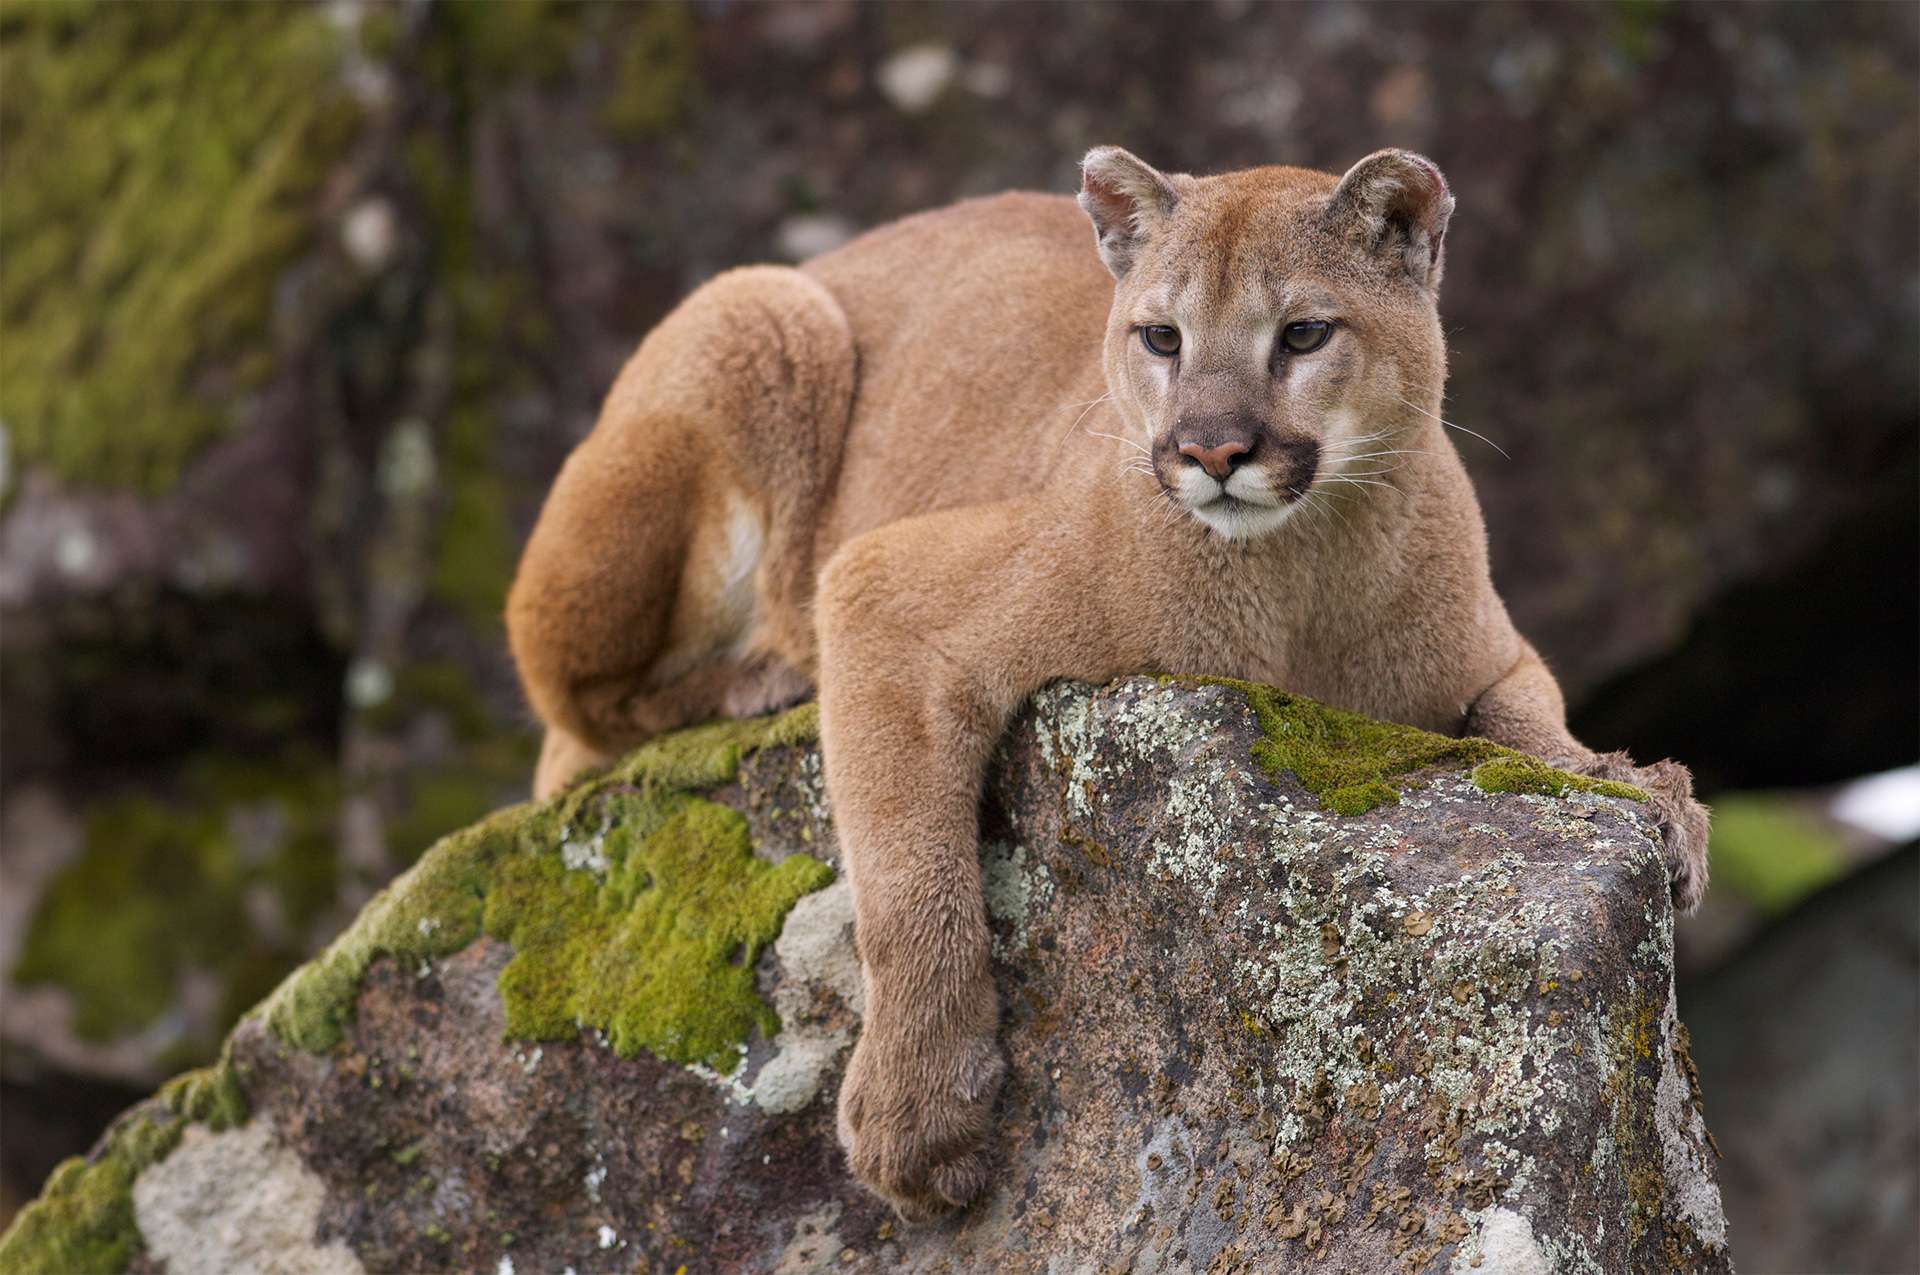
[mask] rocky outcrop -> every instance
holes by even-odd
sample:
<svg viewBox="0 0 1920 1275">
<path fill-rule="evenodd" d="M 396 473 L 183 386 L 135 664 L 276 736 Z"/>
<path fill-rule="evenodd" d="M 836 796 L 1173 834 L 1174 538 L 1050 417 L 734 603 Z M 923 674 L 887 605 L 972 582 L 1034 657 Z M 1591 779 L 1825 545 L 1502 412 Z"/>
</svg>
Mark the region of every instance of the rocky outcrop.
<svg viewBox="0 0 1920 1275">
<path fill-rule="evenodd" d="M 1071 189 L 1087 147 L 1117 140 L 1170 167 L 1209 169 L 1279 161 L 1339 168 L 1381 145 L 1433 154 L 1459 195 L 1445 283 L 1453 421 L 1499 445 L 1454 432 L 1488 512 L 1496 578 L 1517 620 L 1557 669 L 1589 743 L 1687 759 L 1708 787 L 1808 783 L 1901 763 L 1912 755 L 1914 591 L 1862 584 L 1914 579 L 1915 145 L 1913 6 L 1332 6 L 1302 14 L 1229 0 L 1207 6 L 337 3 L 322 5 L 18 5 L 0 25 L 0 74 L 24 109 L 0 108 L 9 260 L 0 289 L 0 787 L 31 816 L 0 829 L 1 1123 L 72 1109 L 62 1077 L 150 1087 L 179 1066 L 208 1061 L 234 1019 L 435 839 L 523 793 L 534 745 L 497 628 L 513 552 L 555 470 L 639 337 L 693 286 L 728 265 L 813 253 L 885 220 L 988 189 Z M 203 908 L 194 928 L 155 923 L 153 880 Z M 36 1186 L 0 1152 L 0 1189 Z M 1670 650 L 1646 680 L 1610 682 Z"/>
<path fill-rule="evenodd" d="M 1920 1063 L 1920 848 L 1911 845 L 1814 897 L 1755 939 L 1743 956 L 1687 988 L 1701 1077 L 1712 1093 L 1724 1162 L 1727 1213 L 1740 1234 L 1743 1262 L 1752 1271 L 1920 1271 Z"/>
<path fill-rule="evenodd" d="M 0 1243 L 0 1269 L 664 1271 L 1726 1271 L 1730 1263 L 1712 1149 L 1672 989 L 1670 911 L 1659 845 L 1633 789 L 1586 784 L 1487 746 L 1381 725 L 1254 686 L 1134 678 L 1103 689 L 1061 684 L 1036 697 L 997 757 L 983 810 L 983 870 L 1011 1070 L 999 1111 L 997 1185 L 968 1211 L 937 1226 L 905 1227 L 849 1179 L 833 1138 L 832 1097 L 861 1009 L 850 918 L 808 710 L 666 737 L 546 806 L 515 808 L 443 841 L 370 905 L 351 929 L 241 1022 L 216 1066 L 180 1079 L 123 1118 L 89 1160 L 66 1164 Z"/>
</svg>

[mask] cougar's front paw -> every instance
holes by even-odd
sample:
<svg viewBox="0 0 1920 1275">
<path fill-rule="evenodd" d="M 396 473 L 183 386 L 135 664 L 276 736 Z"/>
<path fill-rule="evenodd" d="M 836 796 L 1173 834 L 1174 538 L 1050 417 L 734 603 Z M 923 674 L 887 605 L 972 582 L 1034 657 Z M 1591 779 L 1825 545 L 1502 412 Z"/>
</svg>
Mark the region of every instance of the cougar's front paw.
<svg viewBox="0 0 1920 1275">
<path fill-rule="evenodd" d="M 1652 800 L 1655 816 L 1665 843 L 1674 907 L 1679 911 L 1692 912 L 1703 899 L 1708 883 L 1709 808 L 1694 799 L 1690 771 L 1684 766 L 1674 761 L 1662 761 L 1640 769 L 1630 781 L 1647 790 Z"/>
<path fill-rule="evenodd" d="M 1674 908 L 1681 912 L 1692 912 L 1703 899 L 1708 883 L 1709 809 L 1694 799 L 1690 770 L 1671 759 L 1640 767 L 1624 752 L 1597 754 L 1583 770 L 1594 777 L 1622 782 L 1639 787 L 1648 793 L 1656 826 L 1662 834 Z"/>
<path fill-rule="evenodd" d="M 917 1030 L 889 1030 L 870 1015 L 849 1065 L 840 1093 L 838 1112 L 839 1136 L 855 1175 L 910 1222 L 929 1220 L 970 1202 L 988 1183 L 990 1164 L 984 1145 L 991 1129 L 993 1101 L 1004 1073 L 1004 1061 L 992 1035 L 944 1034 L 921 1025 Z"/>
</svg>

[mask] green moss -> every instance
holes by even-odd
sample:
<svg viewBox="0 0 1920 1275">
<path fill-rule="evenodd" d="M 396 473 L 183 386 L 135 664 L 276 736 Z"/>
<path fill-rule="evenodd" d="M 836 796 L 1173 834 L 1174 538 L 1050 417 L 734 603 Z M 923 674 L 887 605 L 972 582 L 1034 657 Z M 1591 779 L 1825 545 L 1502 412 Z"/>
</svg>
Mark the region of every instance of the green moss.
<svg viewBox="0 0 1920 1275">
<path fill-rule="evenodd" d="M 630 8 L 613 90 L 602 111 L 604 121 L 616 133 L 637 139 L 670 133 L 687 112 L 698 88 L 697 53 L 693 17 L 684 3 L 662 2 Z"/>
<path fill-rule="evenodd" d="M 438 19 L 450 26 L 468 69 L 482 90 L 517 81 L 550 81 L 565 74 L 580 40 L 582 19 L 596 6 L 582 5 L 575 0 L 509 0 L 503 3 L 460 4 L 448 6 Z"/>
<path fill-rule="evenodd" d="M 499 980 L 510 1035 L 534 1040 L 571 1036 L 581 1027 L 598 1028 L 623 1055 L 645 1048 L 672 1060 L 732 1068 L 738 1044 L 754 1030 L 777 1031 L 777 1020 L 753 990 L 752 961 L 778 931 L 794 901 L 831 880 L 831 869 L 804 855 L 771 865 L 753 857 L 742 817 L 693 793 L 734 779 L 741 755 L 755 749 L 810 740 L 817 730 L 817 713 L 810 705 L 779 717 L 696 728 L 654 741 L 608 772 L 543 805 L 516 807 L 442 841 L 370 903 L 354 926 L 317 959 L 285 981 L 263 1007 L 269 1027 L 290 1045 L 321 1052 L 341 1040 L 368 964 L 381 955 L 414 962 L 458 952 L 484 933 L 508 941 L 516 951 Z"/>
<path fill-rule="evenodd" d="M 71 1157 L 52 1172 L 39 1198 L 22 1209 L 4 1235 L 0 1235 L 0 1275 L 47 1275 L 58 1272 L 90 1275 L 124 1270 L 142 1245 L 135 1217 L 131 1186 L 140 1173 L 167 1156 L 179 1142 L 185 1123 L 141 1110 L 126 1118 L 111 1132 L 102 1150 L 89 1161 Z"/>
<path fill-rule="evenodd" d="M 1446 737 L 1399 724 L 1381 722 L 1266 686 L 1232 679 L 1200 678 L 1198 684 L 1229 686 L 1244 693 L 1264 735 L 1252 748 L 1253 759 L 1269 774 L 1289 773 L 1331 812 L 1354 816 L 1399 799 L 1390 780 L 1436 766 L 1473 767 L 1473 782 L 1485 791 L 1560 794 L 1571 790 L 1644 801 L 1645 794 L 1631 786 L 1590 779 L 1554 769 L 1533 758 L 1482 739 Z"/>
<path fill-rule="evenodd" d="M 1643 790 L 1629 784 L 1575 775 L 1552 767 L 1538 759 L 1521 753 L 1510 753 L 1482 763 L 1473 771 L 1472 780 L 1476 786 L 1489 793 L 1521 793 L 1559 797 L 1572 791 L 1644 802 L 1648 797 Z"/>
<path fill-rule="evenodd" d="M 0 23 L 0 171 L 8 261 L 0 280 L 0 407 L 21 460 L 48 465 L 69 481 L 163 489 L 197 448 L 230 425 L 230 404 L 271 366 L 270 310 L 279 270 L 310 241 L 316 187 L 355 127 L 355 112 L 338 83 L 339 42 L 317 9 L 293 5 L 11 3 Z"/>
<path fill-rule="evenodd" d="M 20 986 L 56 984 L 73 996 L 75 1032 L 91 1040 L 111 1040 L 149 1027 L 174 1003 L 181 977 L 190 970 L 218 977 L 225 992 L 222 1030 L 298 961 L 306 930 L 335 896 L 335 857 L 332 847 L 332 769 L 318 758 L 280 767 L 206 756 L 185 765 L 173 799 L 141 794 L 104 801 L 90 813 L 83 853 L 52 879 L 34 911 L 12 978 Z M 257 932 L 247 912 L 246 896 L 262 887 L 270 892 L 285 923 L 283 935 Z M 185 1042 L 187 1057 L 206 1057 L 217 1036 Z M 250 821 L 263 827 L 249 836 L 238 830 Z"/>
<path fill-rule="evenodd" d="M 1383 804 L 1395 804 L 1398 800 L 1398 792 L 1386 784 L 1375 779 L 1334 789 L 1322 798 L 1327 808 L 1344 815 L 1358 815 Z"/>
<path fill-rule="evenodd" d="M 721 721 L 677 732 L 650 742 L 613 768 L 609 777 L 620 782 L 687 789 L 702 788 L 729 781 L 735 776 L 740 757 L 746 752 L 762 748 L 808 744 L 818 738 L 819 716 L 817 704 L 810 702 L 776 716 L 748 721 Z"/>
<path fill-rule="evenodd" d="M 1770 915 L 1784 913 L 1801 899 L 1845 873 L 1847 862 L 1845 848 L 1836 830 L 1790 799 L 1760 794 L 1726 794 L 1713 803 L 1712 849 L 1716 888 L 1733 890 Z"/>
<path fill-rule="evenodd" d="M 492 455 L 489 420 L 470 405 L 454 411 L 448 426 L 446 444 L 446 491 L 432 571 L 432 589 L 436 597 L 454 608 L 474 627 L 487 631 L 499 627 L 517 539 L 507 519 L 507 488 Z"/>
<path fill-rule="evenodd" d="M 166 1083 L 157 1095 L 168 1110 L 188 1120 L 203 1124 L 216 1132 L 244 1125 L 250 1114 L 250 1106 L 229 1053 L 223 1053 L 221 1059 L 212 1065 L 183 1074 Z"/>
<path fill-rule="evenodd" d="M 778 1018 L 755 992 L 753 965 L 764 946 L 776 937 L 786 913 L 800 897 L 831 882 L 832 869 L 804 855 L 771 866 L 753 857 L 745 818 L 729 808 L 691 796 L 667 801 L 676 810 L 643 839 L 629 821 L 605 834 L 606 879 L 565 867 L 556 855 L 518 856 L 502 864 L 486 900 L 485 929 L 517 949 L 499 982 L 510 1034 L 525 1039 L 570 1039 L 582 1024 L 604 1030 L 617 1053 L 630 1057 L 643 1048 L 672 1062 L 702 1062 L 726 1073 L 739 1061 L 735 1046 L 757 1029 L 769 1037 L 779 1030 Z"/>
</svg>

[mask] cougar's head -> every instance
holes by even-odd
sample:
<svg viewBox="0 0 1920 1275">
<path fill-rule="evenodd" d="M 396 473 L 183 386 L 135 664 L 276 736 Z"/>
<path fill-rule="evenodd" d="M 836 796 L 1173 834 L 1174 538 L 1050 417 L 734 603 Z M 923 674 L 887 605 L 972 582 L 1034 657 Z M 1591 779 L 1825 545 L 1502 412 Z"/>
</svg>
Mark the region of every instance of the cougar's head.
<svg viewBox="0 0 1920 1275">
<path fill-rule="evenodd" d="M 1345 478 L 1358 495 L 1392 468 L 1384 454 L 1401 447 L 1390 424 L 1414 412 L 1436 411 L 1445 360 L 1436 307 L 1444 233 L 1454 201 L 1437 166 L 1410 152 L 1386 150 L 1365 158 L 1343 176 L 1276 166 L 1201 178 L 1160 172 L 1121 148 L 1102 146 L 1085 157 L 1080 202 L 1094 224 L 1099 252 L 1118 282 L 1103 349 L 1106 378 L 1114 401 L 1150 450 L 1152 471 L 1168 494 L 1222 536 L 1239 540 L 1273 532 L 1312 492 Z"/>
</svg>

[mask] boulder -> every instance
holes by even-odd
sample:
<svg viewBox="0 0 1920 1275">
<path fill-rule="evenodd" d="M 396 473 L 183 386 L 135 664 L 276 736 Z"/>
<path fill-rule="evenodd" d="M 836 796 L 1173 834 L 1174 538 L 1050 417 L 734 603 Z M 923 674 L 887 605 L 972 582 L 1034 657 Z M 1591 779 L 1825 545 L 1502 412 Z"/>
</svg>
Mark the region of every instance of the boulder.
<svg viewBox="0 0 1920 1275">
<path fill-rule="evenodd" d="M 1635 789 L 1578 780 L 1491 746 L 1387 726 L 1245 684 L 1135 677 L 1101 689 L 1062 683 L 1036 696 L 997 755 L 982 810 L 982 865 L 1011 1072 L 999 1107 L 996 1184 L 973 1207 L 937 1225 L 907 1227 L 848 1177 L 834 1137 L 833 1098 L 862 1007 L 851 920 L 809 709 L 667 736 L 547 804 L 510 809 L 440 843 L 238 1026 L 216 1065 L 180 1078 L 121 1118 L 88 1159 L 67 1162 L 0 1241 L 0 1270 L 547 1271 L 1729 1271 L 1712 1140 L 1673 991 L 1670 907 L 1658 841 Z"/>
<path fill-rule="evenodd" d="M 1687 987 L 1701 1075 L 1715 1096 L 1716 1123 L 1724 1136 L 1726 1209 L 1741 1235 L 1743 1259 L 1752 1270 L 1894 1272 L 1920 1269 L 1920 1025 L 1920 849 L 1912 844 L 1827 889 L 1759 935 L 1735 961 Z"/>
</svg>

